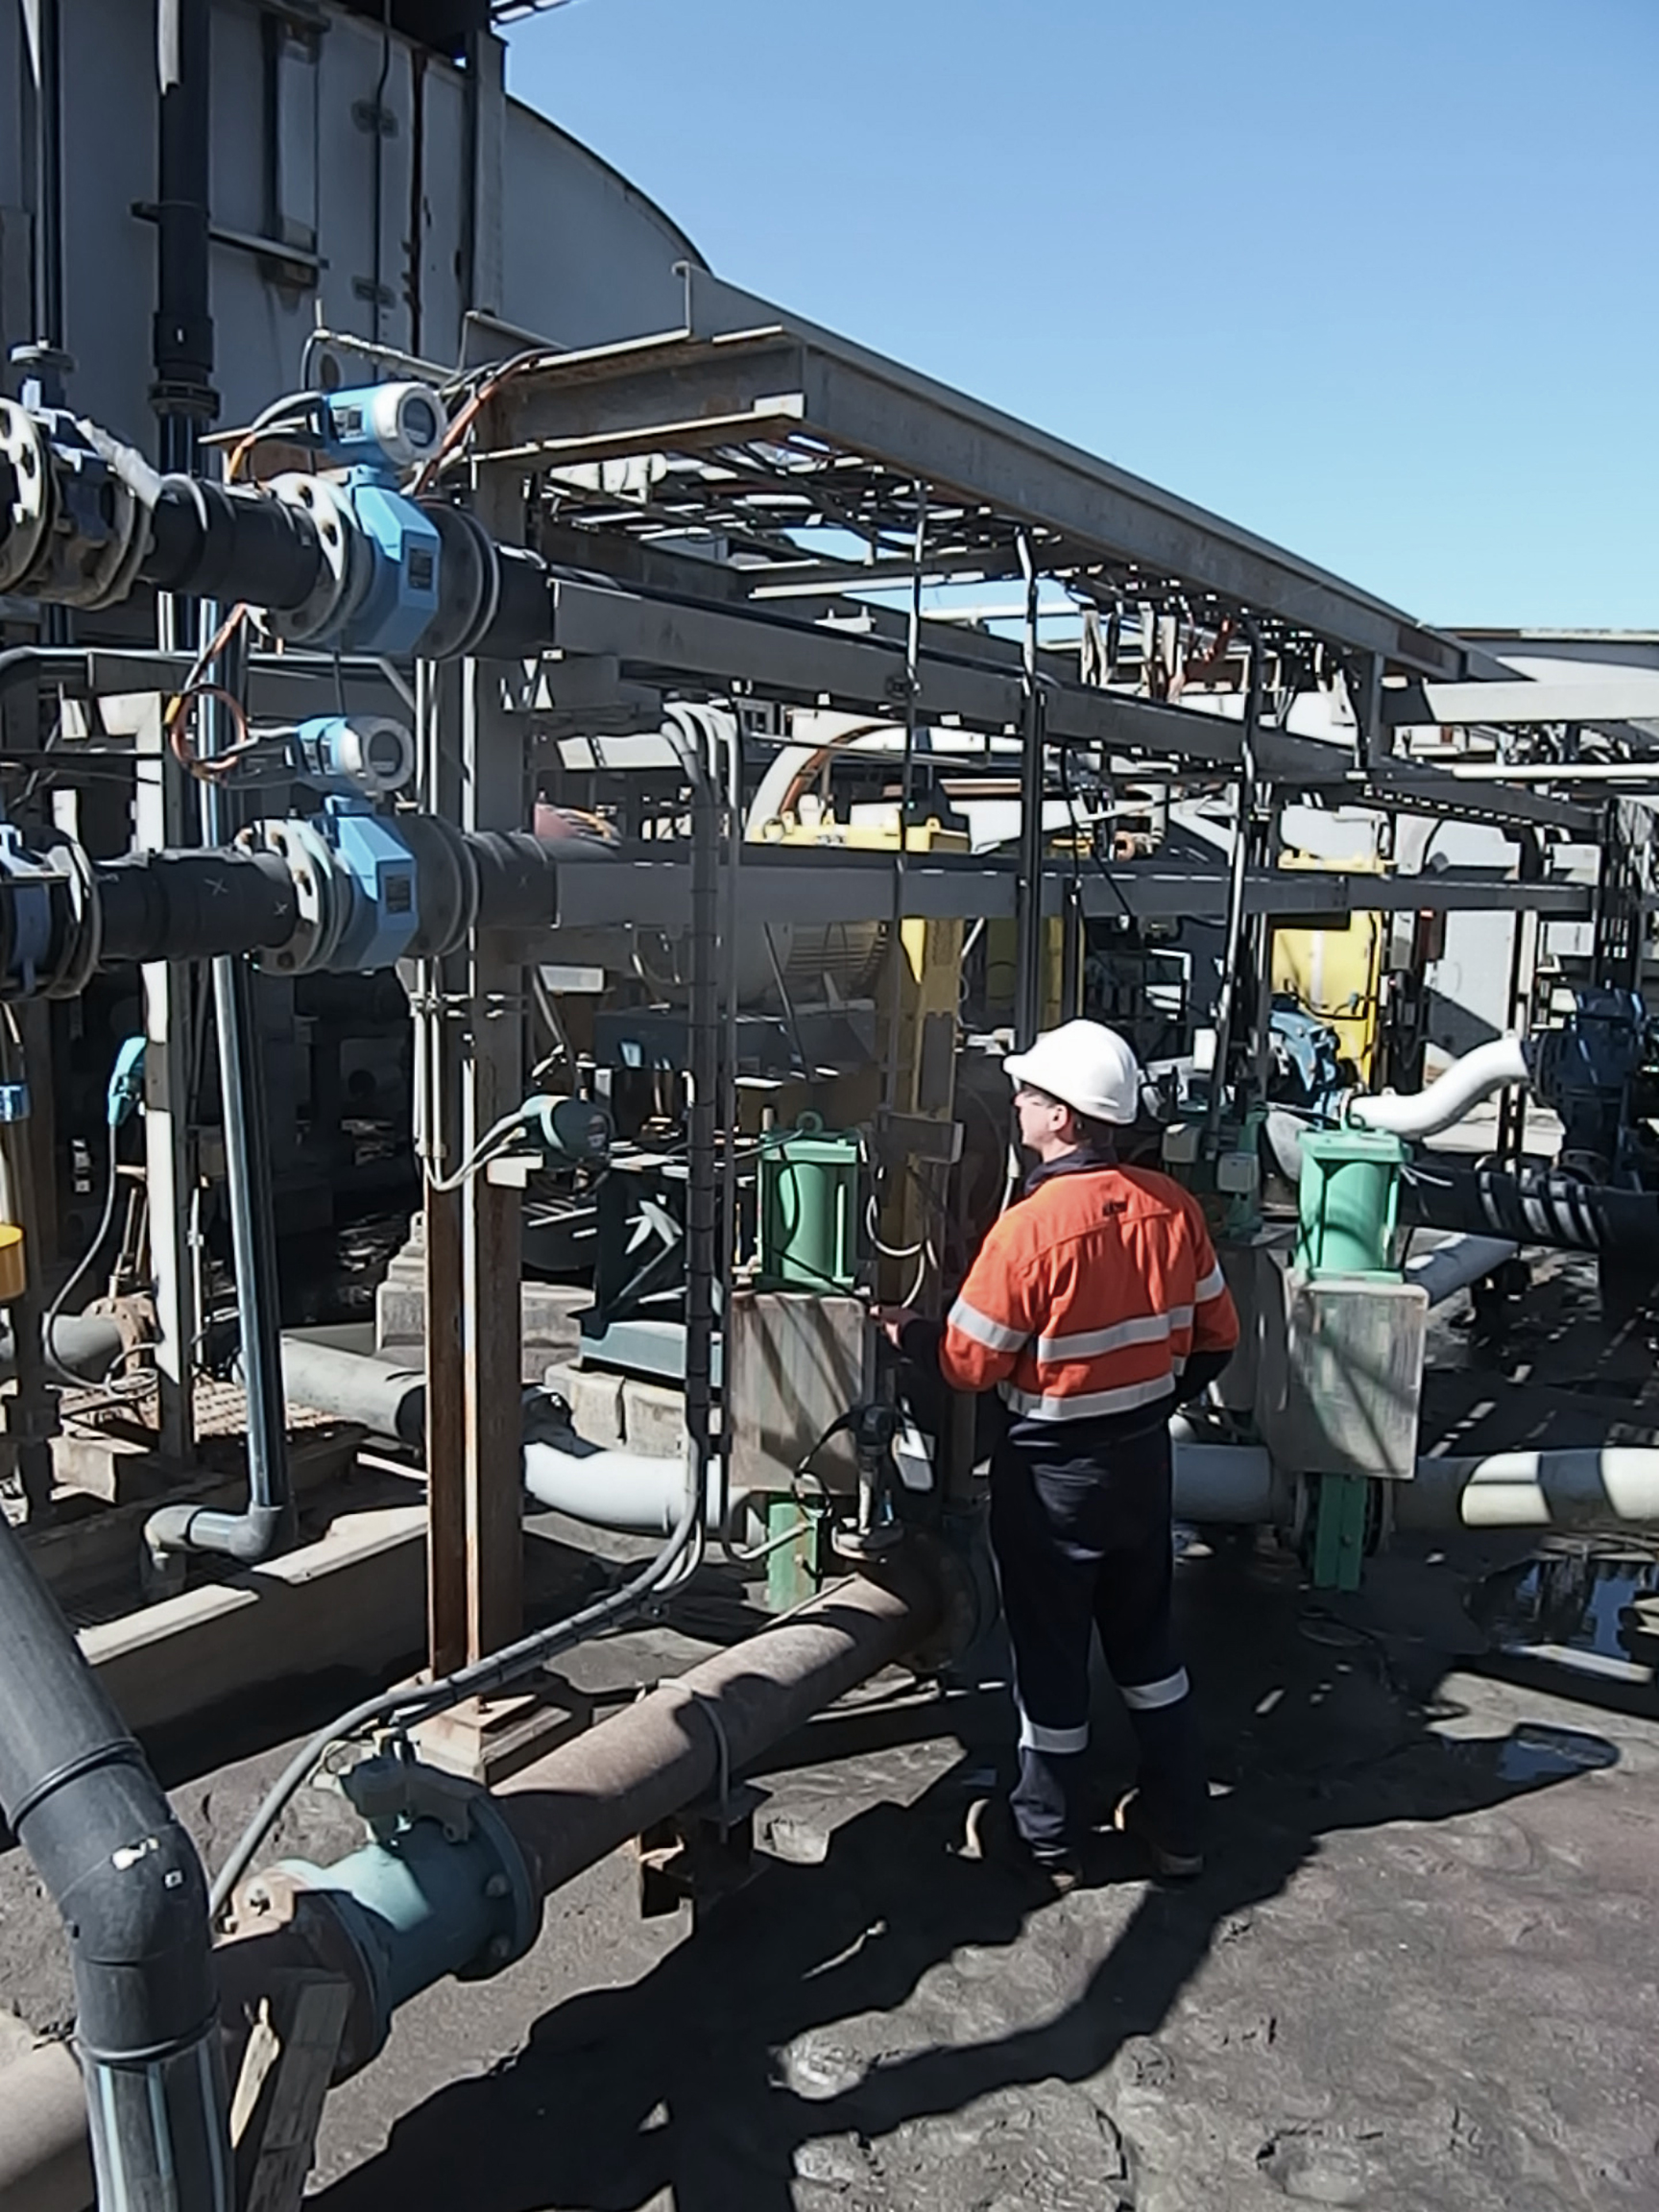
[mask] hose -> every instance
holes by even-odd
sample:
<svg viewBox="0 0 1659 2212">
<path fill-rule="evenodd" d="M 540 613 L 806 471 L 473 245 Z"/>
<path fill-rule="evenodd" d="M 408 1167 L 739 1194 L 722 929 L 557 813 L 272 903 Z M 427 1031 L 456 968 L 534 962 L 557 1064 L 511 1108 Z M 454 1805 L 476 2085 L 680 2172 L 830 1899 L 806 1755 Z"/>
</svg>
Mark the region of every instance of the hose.
<svg viewBox="0 0 1659 2212">
<path fill-rule="evenodd" d="M 671 1582 L 674 1572 L 698 1530 L 702 1500 L 698 1487 L 688 1483 L 685 1506 L 665 1544 L 641 1572 L 616 1591 L 574 1614 L 426 1686 L 400 1686 L 361 1702 L 315 1733 L 283 1769 L 228 1856 L 211 1887 L 210 1914 L 217 1919 L 283 1810 L 331 1747 L 379 1721 L 406 1729 L 474 1695 L 490 1695 L 537 1669 L 602 1627 L 616 1625 Z"/>
<path fill-rule="evenodd" d="M 203 1872 L 197 1852 L 12 1528 L 0 1518 L 0 1672 L 8 1687 L 0 1707 L 0 1807 L 65 1921 L 76 1989 L 75 2043 L 84 2083 L 101 2204 L 196 2212 L 229 2212 L 229 2156 L 218 2012 Z"/>
</svg>

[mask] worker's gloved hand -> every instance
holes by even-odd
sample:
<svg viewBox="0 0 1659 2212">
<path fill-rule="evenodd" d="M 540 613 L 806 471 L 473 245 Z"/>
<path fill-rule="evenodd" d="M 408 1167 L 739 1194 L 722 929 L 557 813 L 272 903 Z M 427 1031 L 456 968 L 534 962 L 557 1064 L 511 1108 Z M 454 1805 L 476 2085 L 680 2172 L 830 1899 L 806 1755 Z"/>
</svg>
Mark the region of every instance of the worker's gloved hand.
<svg viewBox="0 0 1659 2212">
<path fill-rule="evenodd" d="M 921 1317 L 913 1308 L 901 1305 L 878 1305 L 872 1307 L 872 1317 L 895 1350 L 902 1350 L 904 1329 Z"/>
</svg>

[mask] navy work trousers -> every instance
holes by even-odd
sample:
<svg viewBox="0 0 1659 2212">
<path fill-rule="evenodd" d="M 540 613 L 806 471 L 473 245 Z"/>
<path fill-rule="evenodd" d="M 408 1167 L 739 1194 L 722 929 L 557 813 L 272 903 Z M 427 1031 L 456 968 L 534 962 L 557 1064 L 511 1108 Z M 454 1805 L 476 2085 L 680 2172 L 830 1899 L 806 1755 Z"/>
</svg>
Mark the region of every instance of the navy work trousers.
<svg viewBox="0 0 1659 2212">
<path fill-rule="evenodd" d="M 1015 1822 L 1026 1842 L 1039 1850 L 1071 1847 L 1084 1828 L 1092 1635 L 1098 1632 L 1108 1668 L 1126 1705 L 1140 1749 L 1139 1785 L 1151 1830 L 1170 1851 L 1198 1852 L 1207 1790 L 1187 1676 L 1172 1639 L 1171 1455 L 1166 1428 L 1106 1442 L 1080 1432 L 1081 1425 L 1021 1422 L 999 1443 L 992 1462 L 991 1532 L 1013 1650 L 1020 1720 L 1019 1780 L 1012 1800 Z"/>
</svg>

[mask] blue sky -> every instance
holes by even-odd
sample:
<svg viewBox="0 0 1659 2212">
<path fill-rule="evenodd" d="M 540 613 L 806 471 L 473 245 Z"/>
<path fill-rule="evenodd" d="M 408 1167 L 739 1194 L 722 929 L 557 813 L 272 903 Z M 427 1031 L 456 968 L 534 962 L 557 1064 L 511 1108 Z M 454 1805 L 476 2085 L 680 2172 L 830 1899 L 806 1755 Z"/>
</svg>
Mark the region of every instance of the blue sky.
<svg viewBox="0 0 1659 2212">
<path fill-rule="evenodd" d="M 511 32 L 510 85 L 612 161 L 675 216 L 718 273 L 1165 484 L 1438 622 L 1659 626 L 1659 0 L 577 0 Z"/>
</svg>

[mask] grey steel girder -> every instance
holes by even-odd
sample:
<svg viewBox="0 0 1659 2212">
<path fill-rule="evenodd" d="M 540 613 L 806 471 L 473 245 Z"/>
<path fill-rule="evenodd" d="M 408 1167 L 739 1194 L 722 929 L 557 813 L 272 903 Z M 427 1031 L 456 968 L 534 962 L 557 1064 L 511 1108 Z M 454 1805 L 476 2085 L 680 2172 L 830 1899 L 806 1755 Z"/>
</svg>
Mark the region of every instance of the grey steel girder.
<svg viewBox="0 0 1659 2212">
<path fill-rule="evenodd" d="M 1409 878 L 1284 869 L 1255 872 L 1246 882 L 1247 910 L 1289 919 L 1337 916 L 1365 911 L 1528 910 L 1553 921 L 1583 921 L 1591 916 L 1593 893 L 1583 886 L 1559 882 L 1523 883 L 1492 872 L 1453 870 Z M 846 850 L 781 854 L 750 846 L 738 874 L 738 910 L 743 926 L 833 925 L 891 919 L 894 894 L 892 861 L 883 855 Z M 689 921 L 689 874 L 684 861 L 629 858 L 561 871 L 557 929 L 683 928 Z M 1078 879 L 1084 911 L 1094 916 L 1219 921 L 1225 916 L 1228 883 L 1224 871 L 1151 862 L 1081 869 Z M 900 892 L 906 919 L 1009 919 L 1015 912 L 1019 875 L 1012 862 L 999 856 L 964 856 L 951 862 L 910 855 Z M 1045 875 L 1044 910 L 1060 911 L 1067 872 L 1051 868 Z M 514 941 L 526 958 L 547 957 L 546 934 Z"/>
<path fill-rule="evenodd" d="M 1043 534 L 1042 560 L 1118 563 L 1357 652 L 1379 655 L 1389 667 L 1455 682 L 1488 659 L 1299 557 L 1109 464 L 948 387 L 697 273 L 688 277 L 687 328 L 654 340 L 563 356 L 505 383 L 493 403 L 495 451 L 540 450 L 554 464 L 589 462 L 655 450 L 695 452 L 767 441 L 861 456 L 904 482 L 929 487 L 929 506 L 959 505 Z"/>
<path fill-rule="evenodd" d="M 556 577 L 550 585 L 550 645 L 565 656 L 606 658 L 629 677 L 744 685 L 761 693 L 899 718 L 906 692 L 906 663 L 902 644 L 881 637 L 744 609 L 662 599 L 589 579 Z M 1480 821 L 1516 821 L 1593 833 L 1594 816 L 1542 793 L 1483 790 L 1477 796 L 1452 780 L 1392 763 L 1373 774 L 1358 771 L 1347 747 L 1268 730 L 1258 738 L 1258 758 L 1264 775 L 1288 790 L 1329 790 L 1382 811 L 1407 811 L 1418 805 Z M 1081 685 L 1046 684 L 1046 729 L 1049 741 L 1148 756 L 1230 774 L 1240 758 L 1240 726 L 1230 719 Z M 1024 713 L 1021 672 L 1001 660 L 1002 639 L 951 639 L 960 649 L 950 656 L 925 651 L 919 662 L 921 709 L 928 718 L 994 733 L 1018 732 Z M 525 707 L 558 702 L 557 674 L 529 681 L 519 697 Z"/>
</svg>

